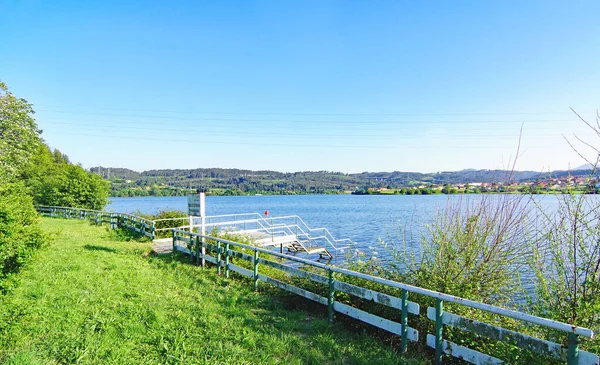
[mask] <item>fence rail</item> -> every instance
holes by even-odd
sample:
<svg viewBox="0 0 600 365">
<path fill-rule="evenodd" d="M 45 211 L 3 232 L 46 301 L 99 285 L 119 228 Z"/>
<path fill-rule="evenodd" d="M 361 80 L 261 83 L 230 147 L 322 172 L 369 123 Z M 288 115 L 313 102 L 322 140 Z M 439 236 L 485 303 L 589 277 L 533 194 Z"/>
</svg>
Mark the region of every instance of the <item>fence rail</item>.
<svg viewBox="0 0 600 365">
<path fill-rule="evenodd" d="M 109 224 L 111 228 L 126 228 L 152 239 L 156 238 L 156 230 L 154 221 L 125 213 L 114 213 L 103 211 L 76 208 L 39 205 L 35 207 L 38 212 L 44 216 L 74 219 L 88 220 L 97 225 L 105 224 Z"/>
<path fill-rule="evenodd" d="M 461 346 L 444 338 L 444 328 L 448 326 L 495 341 L 499 341 L 539 355 L 565 362 L 570 365 L 598 365 L 599 356 L 579 349 L 580 337 L 593 338 L 593 330 L 568 324 L 409 285 L 378 277 L 312 261 L 258 247 L 179 229 L 172 229 L 173 252 L 183 252 L 190 255 L 191 260 L 199 265 L 205 266 L 207 262 L 215 265 L 219 274 L 229 277 L 231 272 L 251 278 L 256 289 L 261 281 L 316 302 L 326 306 L 329 320 L 333 322 L 335 312 L 340 313 L 395 334 L 401 337 L 401 353 L 407 350 L 408 340 L 416 342 L 421 338 L 419 332 L 408 325 L 409 315 L 420 316 L 422 311 L 419 304 L 409 300 L 409 294 L 418 294 L 435 300 L 435 307 L 428 307 L 425 311 L 426 318 L 433 322 L 435 330 L 425 336 L 426 345 L 435 349 L 435 364 L 441 364 L 444 354 L 475 364 L 501 364 L 502 360 L 474 349 Z M 61 207 L 37 206 L 38 211 L 45 216 L 91 220 L 95 224 L 109 223 L 111 228 L 124 227 L 153 238 L 155 233 L 154 222 L 127 214 Z M 450 303 L 521 321 L 525 324 L 534 325 L 567 333 L 567 343 L 557 343 L 448 312 L 444 310 L 444 303 Z M 277 270 L 287 277 L 303 278 L 326 289 L 325 294 L 298 287 L 258 270 L 261 265 Z M 400 321 L 394 321 L 359 308 L 353 298 L 358 298 L 376 303 L 398 311 Z M 341 280 L 344 277 L 362 280 L 389 289 L 397 289 L 400 295 L 396 296 L 363 287 Z M 349 295 L 350 301 L 335 300 L 337 292 Z M 301 268 L 286 265 L 276 259 L 284 259 L 299 264 Z M 242 260 L 239 266 L 233 262 L 233 258 Z"/>
<path fill-rule="evenodd" d="M 253 279 L 255 289 L 260 281 L 273 285 L 281 289 L 327 306 L 329 319 L 333 320 L 335 311 L 395 334 L 401 336 L 401 351 L 406 352 L 408 340 L 415 342 L 421 337 L 417 330 L 408 326 L 408 315 L 418 316 L 422 313 L 419 304 L 408 300 L 409 293 L 418 294 L 434 299 L 437 306 L 426 308 L 426 315 L 435 325 L 435 332 L 426 334 L 426 344 L 435 350 L 435 364 L 442 364 L 443 353 L 476 364 L 501 364 L 502 360 L 476 350 L 464 347 L 443 338 L 444 326 L 451 326 L 491 340 L 500 341 L 531 352 L 566 362 L 570 365 L 595 365 L 599 363 L 599 356 L 579 349 L 579 337 L 590 338 L 594 337 L 594 332 L 589 329 L 527 314 L 381 278 L 272 251 L 215 237 L 173 229 L 173 250 L 189 254 L 193 262 L 209 262 L 215 264 L 219 273 L 224 270 L 226 278 L 233 272 Z M 528 324 L 535 325 L 567 333 L 569 340 L 566 344 L 556 343 L 444 311 L 443 303 L 451 303 L 518 320 Z M 336 291 L 370 301 L 398 310 L 400 314 L 400 322 L 390 320 L 357 308 L 351 303 L 344 303 L 335 299 Z M 301 288 L 259 272 L 260 264 L 276 269 L 290 276 L 304 278 L 328 288 L 327 296 Z M 400 297 L 394 296 L 348 283 L 335 278 L 337 274 L 400 290 Z M 261 255 L 288 260 L 310 268 L 324 271 L 328 275 L 321 275 L 260 257 Z M 233 257 L 240 258 L 248 263 L 252 270 L 230 263 Z"/>
</svg>

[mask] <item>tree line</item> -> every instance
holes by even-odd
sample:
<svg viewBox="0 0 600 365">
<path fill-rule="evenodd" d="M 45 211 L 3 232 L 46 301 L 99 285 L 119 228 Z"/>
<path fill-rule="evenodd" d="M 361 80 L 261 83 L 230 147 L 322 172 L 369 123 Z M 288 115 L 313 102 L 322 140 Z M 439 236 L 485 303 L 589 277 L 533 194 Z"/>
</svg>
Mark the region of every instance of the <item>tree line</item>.
<svg viewBox="0 0 600 365">
<path fill-rule="evenodd" d="M 418 194 L 423 195 L 441 193 L 445 194 L 466 193 L 504 192 L 502 184 L 509 180 L 517 183 L 534 182 L 549 178 L 564 178 L 571 175 L 590 176 L 591 170 L 573 171 L 556 171 L 543 173 L 530 171 L 480 170 L 466 170 L 451 172 L 438 172 L 429 174 L 409 172 L 367 172 L 352 174 L 330 171 L 306 171 L 290 173 L 263 170 L 259 171 L 215 168 L 149 170 L 140 172 L 124 168 L 94 167 L 89 170 L 96 173 L 110 181 L 110 195 L 118 197 L 137 196 L 182 196 L 201 188 L 209 191 L 211 195 L 244 195 L 261 194 L 278 195 L 301 194 L 337 194 L 351 192 L 355 194 L 377 194 L 379 190 L 393 191 L 397 194 Z M 472 186 L 468 189 L 455 189 L 454 184 L 488 183 L 488 188 Z M 543 189 L 534 186 L 523 192 L 542 193 Z"/>
</svg>

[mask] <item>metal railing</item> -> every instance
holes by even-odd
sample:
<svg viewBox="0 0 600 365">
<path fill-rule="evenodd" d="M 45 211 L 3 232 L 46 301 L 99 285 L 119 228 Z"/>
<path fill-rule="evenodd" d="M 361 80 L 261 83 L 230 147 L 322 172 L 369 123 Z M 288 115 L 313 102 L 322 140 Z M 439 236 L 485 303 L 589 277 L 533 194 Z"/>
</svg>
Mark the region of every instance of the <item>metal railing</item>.
<svg viewBox="0 0 600 365">
<path fill-rule="evenodd" d="M 111 228 L 126 228 L 152 239 L 156 238 L 156 230 L 154 221 L 126 213 L 114 213 L 102 211 L 78 208 L 51 206 L 37 205 L 35 207 L 38 212 L 44 216 L 74 219 L 88 220 L 97 225 L 105 224 L 109 224 Z"/>
<path fill-rule="evenodd" d="M 321 247 L 326 248 L 335 253 L 341 252 L 357 244 L 348 238 L 342 239 L 336 239 L 327 228 L 312 228 L 300 217 L 296 215 L 276 217 L 264 217 L 257 213 L 239 214 L 208 216 L 205 219 L 205 225 L 207 232 L 214 228 L 219 228 L 225 231 L 251 234 L 255 233 L 260 234 L 274 238 L 278 236 L 293 236 L 300 242 L 308 248 Z M 201 227 L 201 224 L 193 223 L 192 229 Z M 183 229 L 188 228 L 189 230 L 189 225 L 177 228 Z M 194 223 L 199 218 L 195 217 Z M 182 220 L 187 218 L 176 218 Z"/>
<path fill-rule="evenodd" d="M 426 344 L 435 350 L 435 364 L 441 364 L 445 354 L 476 364 L 501 364 L 502 360 L 474 349 L 461 346 L 444 338 L 444 327 L 449 326 L 495 341 L 507 343 L 518 348 L 572 365 L 594 365 L 599 363 L 599 356 L 579 349 L 579 337 L 592 338 L 594 334 L 593 330 L 446 294 L 354 271 L 320 263 L 268 250 L 215 237 L 174 229 L 172 233 L 173 243 L 173 252 L 180 251 L 188 254 L 195 263 L 205 265 L 206 261 L 215 265 L 220 275 L 223 269 L 227 278 L 233 272 L 251 278 L 255 289 L 261 281 L 327 306 L 329 320 L 333 321 L 335 312 L 340 313 L 395 334 L 401 336 L 401 352 L 406 352 L 408 340 L 415 342 L 419 340 L 418 330 L 408 327 L 408 314 L 419 316 L 421 312 L 419 304 L 408 300 L 409 293 L 417 294 L 435 300 L 435 307 L 428 307 L 425 314 L 435 325 L 434 334 L 426 333 Z M 535 325 L 565 333 L 569 336 L 567 343 L 561 344 L 444 311 L 444 303 L 450 303 L 517 320 L 529 325 Z M 259 264 L 282 271 L 289 277 L 303 278 L 327 287 L 327 296 L 304 289 L 259 272 Z M 353 297 L 377 303 L 398 310 L 400 315 L 400 321 L 396 322 L 356 307 Z M 360 279 L 379 287 L 400 290 L 400 297 L 395 296 L 342 281 L 340 276 L 350 279 Z M 288 260 L 304 266 L 307 270 L 285 265 L 277 261 L 265 259 L 265 256 Z M 336 300 L 336 292 L 350 294 L 348 303 Z M 233 263 L 231 258 L 237 258 L 247 262 L 248 268 Z M 318 275 L 315 270 L 322 270 L 326 275 Z"/>
<path fill-rule="evenodd" d="M 206 232 L 216 228 L 229 233 L 247 234 L 257 239 L 270 237 L 273 241 L 278 237 L 293 237 L 306 248 L 327 248 L 337 260 L 337 255 L 357 244 L 349 239 L 336 239 L 327 228 L 310 228 L 302 218 L 296 215 L 276 217 L 264 217 L 258 213 L 243 213 L 241 214 L 233 214 L 209 216 L 205 217 L 204 228 L 198 221 L 201 217 L 194 217 L 190 227 L 189 216 L 156 220 L 154 222 L 182 222 L 182 224 L 169 228 L 157 228 L 157 232 L 166 231 L 174 228 L 182 230 L 200 231 L 203 227 Z"/>
</svg>

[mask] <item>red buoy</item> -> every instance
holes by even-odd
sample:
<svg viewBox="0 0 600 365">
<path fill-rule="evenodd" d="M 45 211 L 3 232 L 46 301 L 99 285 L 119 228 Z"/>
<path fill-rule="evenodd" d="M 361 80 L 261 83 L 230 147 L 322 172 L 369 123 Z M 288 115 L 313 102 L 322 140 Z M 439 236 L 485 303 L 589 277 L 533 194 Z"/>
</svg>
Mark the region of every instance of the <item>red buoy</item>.
<svg viewBox="0 0 600 365">
<path fill-rule="evenodd" d="M 269 211 L 267 210 L 265 210 L 264 215 L 267 216 L 269 215 Z"/>
</svg>

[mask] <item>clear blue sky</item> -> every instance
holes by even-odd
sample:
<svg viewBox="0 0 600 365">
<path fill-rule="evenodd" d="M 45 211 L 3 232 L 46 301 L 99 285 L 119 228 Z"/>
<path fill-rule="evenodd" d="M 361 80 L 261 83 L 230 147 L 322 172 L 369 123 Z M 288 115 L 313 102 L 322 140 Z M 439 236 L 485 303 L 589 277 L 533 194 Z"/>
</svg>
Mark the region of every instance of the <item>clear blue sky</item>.
<svg viewBox="0 0 600 365">
<path fill-rule="evenodd" d="M 592 136 L 569 110 L 571 106 L 591 121 L 600 105 L 600 1 L 588 1 L 216 1 L 70 1 L 0 0 L 0 77 L 14 93 L 33 102 L 46 141 L 86 167 L 101 165 L 136 169 L 210 167 L 268 169 L 283 171 L 324 170 L 348 172 L 400 170 L 430 172 L 471 168 L 503 168 L 515 157 L 520 127 L 524 125 L 517 170 L 564 169 L 584 164 L 561 137 L 575 134 L 599 145 L 600 136 Z"/>
</svg>

